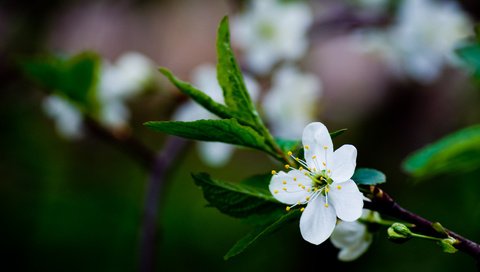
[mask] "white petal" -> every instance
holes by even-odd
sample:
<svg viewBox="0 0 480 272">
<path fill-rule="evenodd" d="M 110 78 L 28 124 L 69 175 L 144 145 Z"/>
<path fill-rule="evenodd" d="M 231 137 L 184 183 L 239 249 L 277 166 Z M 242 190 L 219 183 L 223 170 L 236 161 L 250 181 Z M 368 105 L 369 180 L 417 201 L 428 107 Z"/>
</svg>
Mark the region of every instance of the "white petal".
<svg viewBox="0 0 480 272">
<path fill-rule="evenodd" d="M 311 191 L 310 193 L 312 183 L 311 179 L 305 176 L 304 172 L 297 170 L 291 170 L 290 172 L 286 173 L 282 171 L 274 175 L 271 180 L 269 187 L 269 189 L 273 196 L 279 201 L 286 204 L 292 205 L 300 202 L 302 203 L 306 201 L 307 197 L 311 195 Z M 304 188 L 301 186 L 305 186 Z"/>
<path fill-rule="evenodd" d="M 347 262 L 348 261 L 352 261 L 356 259 L 366 252 L 370 245 L 373 237 L 372 234 L 367 232 L 358 242 L 350 247 L 346 248 L 343 249 L 339 252 L 338 257 L 339 260 Z"/>
<path fill-rule="evenodd" d="M 342 220 L 349 222 L 354 221 L 360 218 L 362 214 L 363 204 L 363 194 L 359 190 L 357 186 L 354 181 L 348 179 L 348 181 L 338 184 L 334 182 L 331 187 L 328 195 L 329 201 L 334 206 L 336 211 L 336 215 Z"/>
<path fill-rule="evenodd" d="M 307 241 L 311 243 L 316 245 L 320 244 L 330 237 L 334 229 L 336 223 L 336 219 L 335 210 L 333 206 L 325 206 L 326 201 L 324 196 L 321 195 L 316 198 L 310 201 L 301 216 L 300 221 L 300 230 L 303 238 Z"/>
<path fill-rule="evenodd" d="M 232 155 L 234 150 L 234 146 L 228 144 L 217 142 L 199 142 L 197 146 L 201 157 L 204 162 L 211 166 L 218 167 L 225 165 L 228 161 Z"/>
<path fill-rule="evenodd" d="M 332 158 L 333 150 L 333 143 L 327 128 L 322 123 L 318 122 L 313 122 L 308 125 L 304 128 L 302 142 L 304 146 L 305 158 L 307 163 L 310 168 L 315 168 L 319 171 L 325 169 L 323 163 L 329 164 L 329 160 Z"/>
<path fill-rule="evenodd" d="M 350 179 L 353 175 L 355 170 L 356 165 L 357 149 L 352 145 L 343 145 L 334 152 L 333 154 L 331 163 L 328 164 L 329 170 L 330 168 L 332 172 L 331 177 L 336 183 L 344 182 Z"/>
<path fill-rule="evenodd" d="M 359 240 L 363 239 L 363 236 L 367 233 L 367 229 L 366 225 L 358 222 L 359 221 L 350 222 L 340 221 L 336 226 L 330 238 L 331 241 L 334 246 L 340 249 L 351 247 L 358 243 Z"/>
</svg>

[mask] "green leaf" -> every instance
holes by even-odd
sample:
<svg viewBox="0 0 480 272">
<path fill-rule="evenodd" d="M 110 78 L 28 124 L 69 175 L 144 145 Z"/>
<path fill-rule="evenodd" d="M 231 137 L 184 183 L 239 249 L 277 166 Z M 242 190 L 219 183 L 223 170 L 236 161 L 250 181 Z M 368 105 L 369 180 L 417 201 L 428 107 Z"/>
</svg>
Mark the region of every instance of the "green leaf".
<svg viewBox="0 0 480 272">
<path fill-rule="evenodd" d="M 473 72 L 475 77 L 480 80 L 480 44 L 471 44 L 462 47 L 456 50 L 457 55 L 470 67 Z"/>
<path fill-rule="evenodd" d="M 254 214 L 267 214 L 282 206 L 280 205 L 267 190 L 260 190 L 256 187 L 251 186 L 244 184 L 235 184 L 213 179 L 206 173 L 199 173 L 197 174 L 191 174 L 196 184 L 202 188 L 205 199 L 209 202 L 209 204 L 224 213 L 231 216 L 239 218 L 244 218 Z"/>
<path fill-rule="evenodd" d="M 363 185 L 375 185 L 379 184 L 384 183 L 386 182 L 386 178 L 385 174 L 377 170 L 368 168 L 357 168 L 352 178 L 351 178 L 356 184 Z"/>
<path fill-rule="evenodd" d="M 167 69 L 162 67 L 158 70 L 169 79 L 171 83 L 175 85 L 179 90 L 190 97 L 196 102 L 202 106 L 209 111 L 221 118 L 225 119 L 232 118 L 232 114 L 228 108 L 224 105 L 216 102 L 210 97 L 203 92 L 197 89 L 190 84 L 186 82 L 180 80 L 173 75 L 172 72 Z"/>
<path fill-rule="evenodd" d="M 48 91 L 58 93 L 83 106 L 92 106 L 92 98 L 97 82 L 98 73 L 100 62 L 99 58 L 96 54 L 89 52 L 85 52 L 67 59 L 63 59 L 58 57 L 52 56 L 30 60 L 23 64 L 24 71 L 28 74 Z"/>
<path fill-rule="evenodd" d="M 233 111 L 237 113 L 237 118 L 249 121 L 252 125 L 256 123 L 258 115 L 249 95 L 240 69 L 237 63 L 230 44 L 230 37 L 228 17 L 224 17 L 222 20 L 218 29 L 217 38 L 217 56 L 218 60 L 217 65 L 217 77 L 219 84 L 222 88 L 226 105 Z"/>
<path fill-rule="evenodd" d="M 189 139 L 204 141 L 212 141 L 228 143 L 236 145 L 244 146 L 266 151 L 268 152 L 268 148 L 265 144 L 264 138 L 251 128 L 239 124 L 236 119 L 225 119 L 221 120 L 199 120 L 190 122 L 172 121 L 153 121 L 144 123 L 146 126 L 154 130 Z"/>
<path fill-rule="evenodd" d="M 299 218 L 302 213 L 298 210 L 293 210 L 283 215 L 276 220 L 270 223 L 256 228 L 249 233 L 237 242 L 226 254 L 223 258 L 226 260 L 241 253 L 253 244 L 259 239 L 274 232 L 286 224 Z"/>
<path fill-rule="evenodd" d="M 343 128 L 345 129 L 341 129 L 330 133 L 331 138 L 333 139 L 341 135 L 349 129 Z"/>
<path fill-rule="evenodd" d="M 478 169 L 480 166 L 480 124 L 457 131 L 415 152 L 406 158 L 403 164 L 403 169 L 411 175 L 417 178 L 426 178 L 442 174 L 456 174 L 459 172 L 466 172 Z"/>
</svg>

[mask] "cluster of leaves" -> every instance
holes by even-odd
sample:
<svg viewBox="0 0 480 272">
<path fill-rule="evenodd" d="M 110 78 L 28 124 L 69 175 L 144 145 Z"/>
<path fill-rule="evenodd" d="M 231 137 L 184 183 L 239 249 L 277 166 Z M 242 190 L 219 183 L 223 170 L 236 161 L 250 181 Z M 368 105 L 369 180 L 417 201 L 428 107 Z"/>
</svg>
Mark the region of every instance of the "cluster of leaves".
<svg viewBox="0 0 480 272">
<path fill-rule="evenodd" d="M 97 102 L 95 94 L 95 89 L 97 85 L 100 66 L 100 57 L 96 54 L 92 52 L 84 52 L 77 55 L 67 58 L 59 56 L 45 56 L 23 62 L 23 69 L 27 74 L 43 88 L 47 91 L 65 98 L 82 110 L 89 112 L 94 112 L 97 108 Z"/>
<path fill-rule="evenodd" d="M 217 53 L 218 57 L 217 70 L 218 81 L 223 91 L 225 105 L 217 102 L 200 90 L 190 84 L 175 77 L 169 70 L 163 68 L 159 69 L 178 89 L 221 119 L 214 120 L 200 120 L 191 122 L 169 121 L 153 121 L 144 124 L 156 131 L 195 140 L 222 142 L 255 149 L 265 152 L 283 163 L 289 163 L 289 158 L 285 154 L 290 150 L 295 150 L 298 156 L 302 157 L 301 143 L 297 140 L 274 139 L 260 118 L 247 91 L 241 71 L 233 54 L 230 42 L 228 20 L 226 16 L 221 22 L 218 30 L 217 45 Z M 273 232 L 287 223 L 297 220 L 301 214 L 298 208 L 286 213 L 284 206 L 275 199 L 268 190 L 271 174 L 258 175 L 247 179 L 239 183 L 232 183 L 214 179 L 205 173 L 192 174 L 195 183 L 203 189 L 203 194 L 209 205 L 230 216 L 242 219 L 253 225 L 253 229 L 236 243 L 225 255 L 225 260 L 242 252 L 260 238 Z M 359 185 L 371 185 L 385 182 L 385 174 L 373 169 L 357 169 L 353 178 Z M 344 129 L 331 133 L 332 138 L 342 134 Z"/>
</svg>

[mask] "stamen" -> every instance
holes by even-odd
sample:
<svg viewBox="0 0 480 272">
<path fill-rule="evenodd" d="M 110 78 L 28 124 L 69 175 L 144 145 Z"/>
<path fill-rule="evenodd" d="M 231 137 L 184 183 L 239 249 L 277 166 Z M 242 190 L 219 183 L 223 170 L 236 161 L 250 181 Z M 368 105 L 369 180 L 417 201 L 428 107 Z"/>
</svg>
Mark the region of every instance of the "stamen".
<svg viewBox="0 0 480 272">
<path fill-rule="evenodd" d="M 274 170 L 272 170 L 271 173 L 273 175 L 275 175 L 277 172 Z"/>
<path fill-rule="evenodd" d="M 305 209 L 303 206 L 300 210 L 300 212 L 303 212 Z"/>
<path fill-rule="evenodd" d="M 284 184 L 285 186 L 287 183 L 285 180 L 281 182 Z"/>
<path fill-rule="evenodd" d="M 292 152 L 290 151 L 288 151 L 287 155 L 290 156 L 292 156 Z"/>
<path fill-rule="evenodd" d="M 338 191 L 339 190 L 342 188 L 339 184 L 337 187 Z"/>
<path fill-rule="evenodd" d="M 274 194 L 278 194 L 279 191 L 278 190 L 274 190 Z"/>
<path fill-rule="evenodd" d="M 283 187 L 282 190 L 287 191 L 287 188 L 285 187 Z"/>
<path fill-rule="evenodd" d="M 285 169 L 289 169 L 290 167 L 291 166 L 287 164 L 283 167 L 285 167 Z"/>
<path fill-rule="evenodd" d="M 288 212 L 288 210 L 289 212 L 291 208 L 288 206 L 284 209 Z"/>
<path fill-rule="evenodd" d="M 305 145 L 304 147 L 307 151 L 309 149 L 309 145 Z"/>
</svg>

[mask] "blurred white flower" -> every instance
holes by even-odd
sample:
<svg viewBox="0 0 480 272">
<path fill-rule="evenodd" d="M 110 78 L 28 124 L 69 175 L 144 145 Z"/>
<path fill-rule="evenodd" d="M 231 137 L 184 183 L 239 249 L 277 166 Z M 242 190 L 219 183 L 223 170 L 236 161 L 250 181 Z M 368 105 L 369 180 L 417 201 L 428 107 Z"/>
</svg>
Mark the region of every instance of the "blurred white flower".
<svg viewBox="0 0 480 272">
<path fill-rule="evenodd" d="M 217 102 L 224 103 L 223 92 L 217 81 L 217 75 L 215 66 L 210 64 L 203 64 L 194 69 L 192 73 L 192 83 L 194 86 L 208 95 Z M 221 166 L 226 163 L 234 151 L 234 147 L 228 144 L 213 142 L 199 142 L 198 145 L 200 155 L 203 161 L 212 166 Z M 193 101 L 190 101 L 179 107 L 172 117 L 173 120 L 184 121 L 191 121 L 203 119 L 219 119 L 214 115 Z M 259 86 L 253 79 L 247 75 L 244 75 L 245 83 L 253 102 L 258 101 L 259 91 Z"/>
<path fill-rule="evenodd" d="M 311 122 L 315 120 L 316 115 L 318 114 L 319 100 L 322 95 L 322 85 L 318 77 L 312 74 L 303 73 L 294 66 L 284 66 L 274 74 L 271 88 L 263 100 L 263 109 L 270 125 L 272 131 L 275 136 L 286 139 L 297 139 L 301 137 L 304 127 Z"/>
<path fill-rule="evenodd" d="M 417 0 L 405 0 L 398 13 L 397 21 L 392 30 L 391 37 L 397 50 L 402 54 L 402 65 L 409 76 L 421 82 L 430 82 L 436 79 L 440 74 L 443 64 L 453 61 L 455 47 L 460 41 L 468 36 L 472 27 L 467 16 L 455 2 L 443 2 L 428 0 L 419 1 Z"/>
<path fill-rule="evenodd" d="M 356 259 L 366 252 L 373 240 L 373 235 L 368 230 L 366 225 L 357 221 L 351 222 L 339 221 L 334 230 L 330 238 L 331 241 L 334 246 L 340 249 L 338 256 L 338 259 L 342 261 L 352 261 Z M 378 213 L 368 210 L 363 209 L 363 213 L 361 218 L 364 219 L 368 217 Z"/>
<path fill-rule="evenodd" d="M 389 3 L 389 0 L 356 0 L 354 3 L 358 5 L 363 8 L 375 11 L 381 11 L 385 9 Z"/>
<path fill-rule="evenodd" d="M 399 75 L 405 75 L 421 83 L 430 83 L 439 77 L 444 65 L 457 63 L 454 53 L 455 47 L 465 38 L 471 34 L 472 25 L 468 17 L 455 2 L 444 2 L 428 0 L 404 0 L 399 8 L 396 17 L 395 24 L 384 32 L 368 30 L 360 35 L 364 48 L 379 53 L 387 62 L 395 73 Z"/>
<path fill-rule="evenodd" d="M 115 64 L 104 62 L 101 69 L 100 80 L 98 91 L 98 98 L 101 105 L 99 118 L 101 123 L 112 128 L 116 128 L 125 126 L 129 117 L 129 110 L 125 104 L 127 100 L 139 94 L 153 78 L 154 65 L 151 60 L 139 53 L 135 52 L 129 52 L 122 55 Z"/>
<path fill-rule="evenodd" d="M 59 96 L 55 95 L 50 95 L 44 99 L 43 104 L 43 109 L 47 115 L 55 121 L 56 128 L 59 133 L 63 136 L 69 139 L 76 139 L 81 137 L 83 133 L 82 130 L 82 123 L 83 119 L 81 113 L 75 106 L 65 99 Z"/>
<path fill-rule="evenodd" d="M 303 2 L 285 2 L 274 0 L 263 0 L 261 1 L 251 1 L 246 11 L 232 20 L 232 39 L 238 46 L 244 50 L 246 63 L 251 71 L 260 74 L 265 74 L 271 69 L 273 65 L 282 60 L 296 60 L 302 57 L 305 53 L 308 47 L 308 41 L 307 32 L 313 21 L 313 17 L 312 12 L 309 6 Z"/>
</svg>

